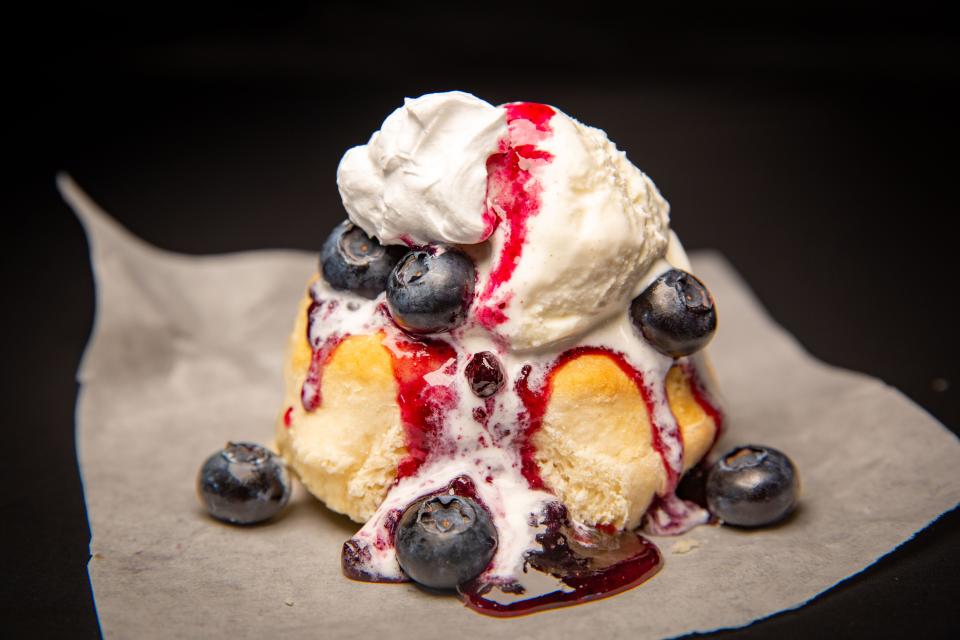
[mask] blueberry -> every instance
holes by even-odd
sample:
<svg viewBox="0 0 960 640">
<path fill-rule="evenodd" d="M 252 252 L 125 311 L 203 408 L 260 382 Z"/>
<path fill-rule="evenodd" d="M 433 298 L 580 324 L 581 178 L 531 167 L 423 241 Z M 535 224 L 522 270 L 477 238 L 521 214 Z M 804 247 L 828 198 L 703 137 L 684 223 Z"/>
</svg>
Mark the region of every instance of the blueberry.
<svg viewBox="0 0 960 640">
<path fill-rule="evenodd" d="M 470 383 L 473 393 L 481 398 L 487 398 L 497 393 L 502 387 L 504 383 L 504 376 L 502 367 L 497 357 L 489 351 L 482 351 L 472 356 L 465 369 L 465 374 Z"/>
<path fill-rule="evenodd" d="M 710 467 L 702 461 L 684 474 L 681 479 L 676 489 L 676 493 L 677 497 L 694 503 L 705 508 L 707 507 L 706 496 L 706 482 Z"/>
<path fill-rule="evenodd" d="M 435 333 L 447 331 L 461 323 L 465 317 L 473 296 L 475 270 L 472 261 L 461 251 L 449 248 L 430 250 L 417 250 L 407 253 L 393 269 L 386 285 L 388 307 L 395 322 L 404 330 L 418 334 Z"/>
<path fill-rule="evenodd" d="M 788 515 L 795 507 L 799 490 L 799 478 L 794 466 L 788 457 L 779 451 L 769 447 L 748 445 L 733 449 L 721 458 L 708 473 L 706 488 L 706 500 L 710 511 L 728 524 L 746 527 L 756 527 L 775 523 Z"/>
<path fill-rule="evenodd" d="M 289 473 L 280 458 L 262 446 L 251 443 L 231 443 L 222 450 L 210 456 L 201 467 L 197 481 L 199 497 L 213 517 L 234 524 L 251 524 L 271 518 L 279 512 L 289 500 L 291 489 Z"/>
<path fill-rule="evenodd" d="M 425 498 L 410 505 L 401 517 L 397 530 L 395 544 L 399 565 L 411 579 L 425 586 L 440 589 L 451 589 L 479 575 L 488 565 L 494 554 L 498 540 L 496 531 L 487 512 L 470 498 L 444 494 Z"/>
<path fill-rule="evenodd" d="M 658 351 L 675 358 L 692 354 L 703 348 L 712 338 L 716 328 L 717 318 L 715 304 L 708 290 L 696 277 L 684 271 L 673 269 L 661 275 L 631 302 L 630 312 L 633 323 L 642 334 Z"/>
<path fill-rule="evenodd" d="M 374 299 L 384 290 L 389 274 L 406 249 L 399 246 L 382 246 L 376 238 L 371 238 L 359 227 L 348 221 L 344 221 L 334 229 L 323 244 L 320 254 L 320 266 L 325 279 L 334 289 L 351 291 L 366 298 Z"/>
</svg>

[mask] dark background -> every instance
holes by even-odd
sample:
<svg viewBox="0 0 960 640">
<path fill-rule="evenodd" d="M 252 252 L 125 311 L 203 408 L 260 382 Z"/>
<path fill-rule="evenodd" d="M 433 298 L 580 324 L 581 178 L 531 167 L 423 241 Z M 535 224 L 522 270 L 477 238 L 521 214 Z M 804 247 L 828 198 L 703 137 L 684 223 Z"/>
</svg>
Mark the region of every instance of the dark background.
<svg viewBox="0 0 960 640">
<path fill-rule="evenodd" d="M 461 88 L 495 103 L 517 100 L 544 101 L 606 131 L 656 182 L 672 205 L 673 225 L 689 249 L 715 247 L 732 261 L 771 312 L 813 355 L 833 364 L 869 373 L 897 387 L 957 432 L 960 416 L 956 315 L 957 250 L 953 232 L 956 212 L 958 39 L 955 22 L 934 4 L 913 2 L 893 9 L 803 3 L 772 13 L 763 3 L 661 6 L 635 5 L 632 13 L 598 5 L 569 11 L 555 5 L 517 4 L 498 11 L 483 3 L 464 11 L 424 2 L 384 9 L 296 5 L 273 9 L 162 4 L 134 11 L 44 8 L 28 15 L 7 14 L 3 29 L 7 168 L 4 174 L 4 437 L 2 531 L 5 555 L 0 586 L 0 618 L 4 635 L 95 638 L 98 631 L 86 570 L 89 537 L 73 441 L 74 375 L 92 324 L 94 293 L 82 229 L 54 192 L 54 172 L 67 169 L 102 206 L 138 235 L 163 248 L 189 253 L 216 253 L 270 247 L 317 250 L 329 227 L 344 216 L 334 182 L 336 165 L 345 148 L 363 142 L 404 96 Z M 804 608 L 719 637 L 806 637 L 819 632 L 848 636 L 946 636 L 960 628 L 956 604 L 960 571 L 957 513 L 953 511 L 889 557 Z"/>
</svg>

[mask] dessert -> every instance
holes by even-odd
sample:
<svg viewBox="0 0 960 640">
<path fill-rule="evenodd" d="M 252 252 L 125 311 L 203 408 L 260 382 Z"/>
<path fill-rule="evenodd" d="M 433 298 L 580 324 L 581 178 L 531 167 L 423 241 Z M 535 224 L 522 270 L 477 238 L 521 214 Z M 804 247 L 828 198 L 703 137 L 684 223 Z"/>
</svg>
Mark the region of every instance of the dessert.
<svg viewBox="0 0 960 640">
<path fill-rule="evenodd" d="M 692 274 L 683 248 L 668 226 L 668 206 L 654 185 L 604 134 L 543 103 L 512 103 L 497 108 L 467 93 L 449 92 L 408 99 L 364 145 L 348 150 L 339 165 L 337 181 L 348 217 L 324 242 L 318 268 L 298 309 L 285 364 L 286 395 L 276 426 L 277 449 L 308 490 L 332 509 L 363 525 L 343 549 L 343 572 L 352 579 L 387 582 L 414 579 L 431 587 L 458 588 L 468 605 L 485 613 L 509 615 L 600 597 L 635 586 L 657 571 L 662 561 L 655 546 L 636 532 L 677 534 L 711 519 L 705 508 L 676 496 L 678 482 L 710 451 L 723 425 L 704 348 L 716 329 L 716 309 L 707 288 Z"/>
</svg>

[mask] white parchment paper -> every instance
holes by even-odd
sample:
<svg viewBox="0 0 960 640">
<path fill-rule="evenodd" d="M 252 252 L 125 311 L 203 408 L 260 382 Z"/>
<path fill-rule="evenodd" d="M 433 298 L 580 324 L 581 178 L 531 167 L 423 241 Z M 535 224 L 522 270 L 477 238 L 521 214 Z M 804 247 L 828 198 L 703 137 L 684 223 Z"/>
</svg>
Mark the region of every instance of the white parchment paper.
<svg viewBox="0 0 960 640">
<path fill-rule="evenodd" d="M 487 637 L 662 637 L 742 625 L 805 602 L 876 561 L 960 501 L 960 443 L 949 431 L 894 389 L 874 379 L 817 362 L 767 316 L 729 264 L 718 253 L 695 253 L 693 267 L 716 296 L 722 324 L 711 349 L 730 418 L 726 444 L 754 442 L 780 447 L 796 461 L 803 479 L 803 506 L 785 525 L 753 532 L 702 526 L 679 538 L 655 538 L 665 557 L 665 568 L 646 585 L 602 601 L 508 620 L 488 618 L 466 609 L 453 597 L 426 594 L 412 585 L 359 584 L 340 575 L 339 548 L 358 526 L 326 509 L 299 488 L 284 516 L 270 524 L 240 529 L 207 518 L 193 495 L 197 470 L 204 459 L 230 439 L 269 442 L 282 393 L 280 360 L 306 280 L 316 268 L 316 255 L 290 251 L 263 251 L 212 257 L 191 257 L 160 251 L 131 236 L 90 202 L 67 177 L 60 177 L 61 190 L 87 230 L 96 282 L 97 307 L 94 331 L 78 376 L 82 384 L 77 406 L 77 441 L 92 536 L 89 568 L 102 630 L 107 638 L 294 637 L 437 639 Z"/>
</svg>

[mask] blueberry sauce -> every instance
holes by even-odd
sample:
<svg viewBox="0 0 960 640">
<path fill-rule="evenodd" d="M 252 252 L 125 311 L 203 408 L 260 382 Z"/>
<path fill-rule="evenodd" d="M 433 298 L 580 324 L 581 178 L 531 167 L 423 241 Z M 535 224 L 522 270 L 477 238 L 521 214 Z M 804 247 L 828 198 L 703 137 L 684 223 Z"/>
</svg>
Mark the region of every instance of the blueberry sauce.
<svg viewBox="0 0 960 640">
<path fill-rule="evenodd" d="M 535 523 L 540 531 L 536 536 L 537 548 L 526 552 L 523 572 L 510 581 L 488 581 L 481 577 L 463 585 L 458 589 L 467 606 L 484 614 L 500 617 L 522 615 L 611 596 L 639 585 L 657 573 L 662 565 L 662 557 L 655 545 L 633 532 L 609 533 L 600 530 L 576 529 L 569 520 L 565 507 L 558 502 L 548 504 Z"/>
<path fill-rule="evenodd" d="M 320 296 L 315 288 L 311 288 L 310 293 L 312 301 L 307 310 L 307 340 L 312 350 L 311 361 L 301 391 L 301 404 L 308 413 L 322 406 L 322 377 L 324 368 L 331 358 L 336 348 L 346 336 L 337 332 L 326 334 L 323 329 L 324 325 L 340 307 L 340 301 L 335 298 L 329 298 Z"/>
<path fill-rule="evenodd" d="M 523 366 L 515 385 L 516 391 L 522 402 L 523 411 L 517 415 L 517 422 L 523 433 L 520 443 L 521 472 L 531 488 L 540 489 L 544 488 L 544 484 L 540 474 L 539 466 L 535 459 L 535 448 L 531 440 L 532 436 L 540 429 L 549 399 L 551 388 L 549 381 L 539 389 L 532 387 L 530 381 L 532 366 L 528 364 Z"/>
<path fill-rule="evenodd" d="M 718 441 L 724 430 L 724 421 L 722 412 L 718 409 L 719 405 L 711 393 L 700 375 L 698 369 L 689 361 L 683 364 L 685 375 L 689 381 L 694 399 L 702 409 L 713 421 L 715 426 L 715 430 L 713 440 L 711 447 Z"/>
<path fill-rule="evenodd" d="M 310 412 L 320 407 L 322 403 L 322 379 L 324 368 L 332 357 L 334 352 L 345 336 L 334 334 L 327 338 L 319 345 L 313 349 L 310 365 L 301 392 L 301 402 L 305 411 Z"/>
<path fill-rule="evenodd" d="M 419 337 L 399 338 L 393 341 L 395 349 L 391 352 L 394 375 L 398 387 L 397 400 L 405 432 L 407 455 L 398 466 L 398 479 L 412 475 L 417 471 L 432 449 L 453 448 L 450 444 L 441 442 L 445 413 L 457 405 L 457 390 L 451 385 L 433 385 L 428 382 L 430 372 L 440 371 L 452 376 L 456 370 L 456 352 L 447 342 Z"/>
</svg>

